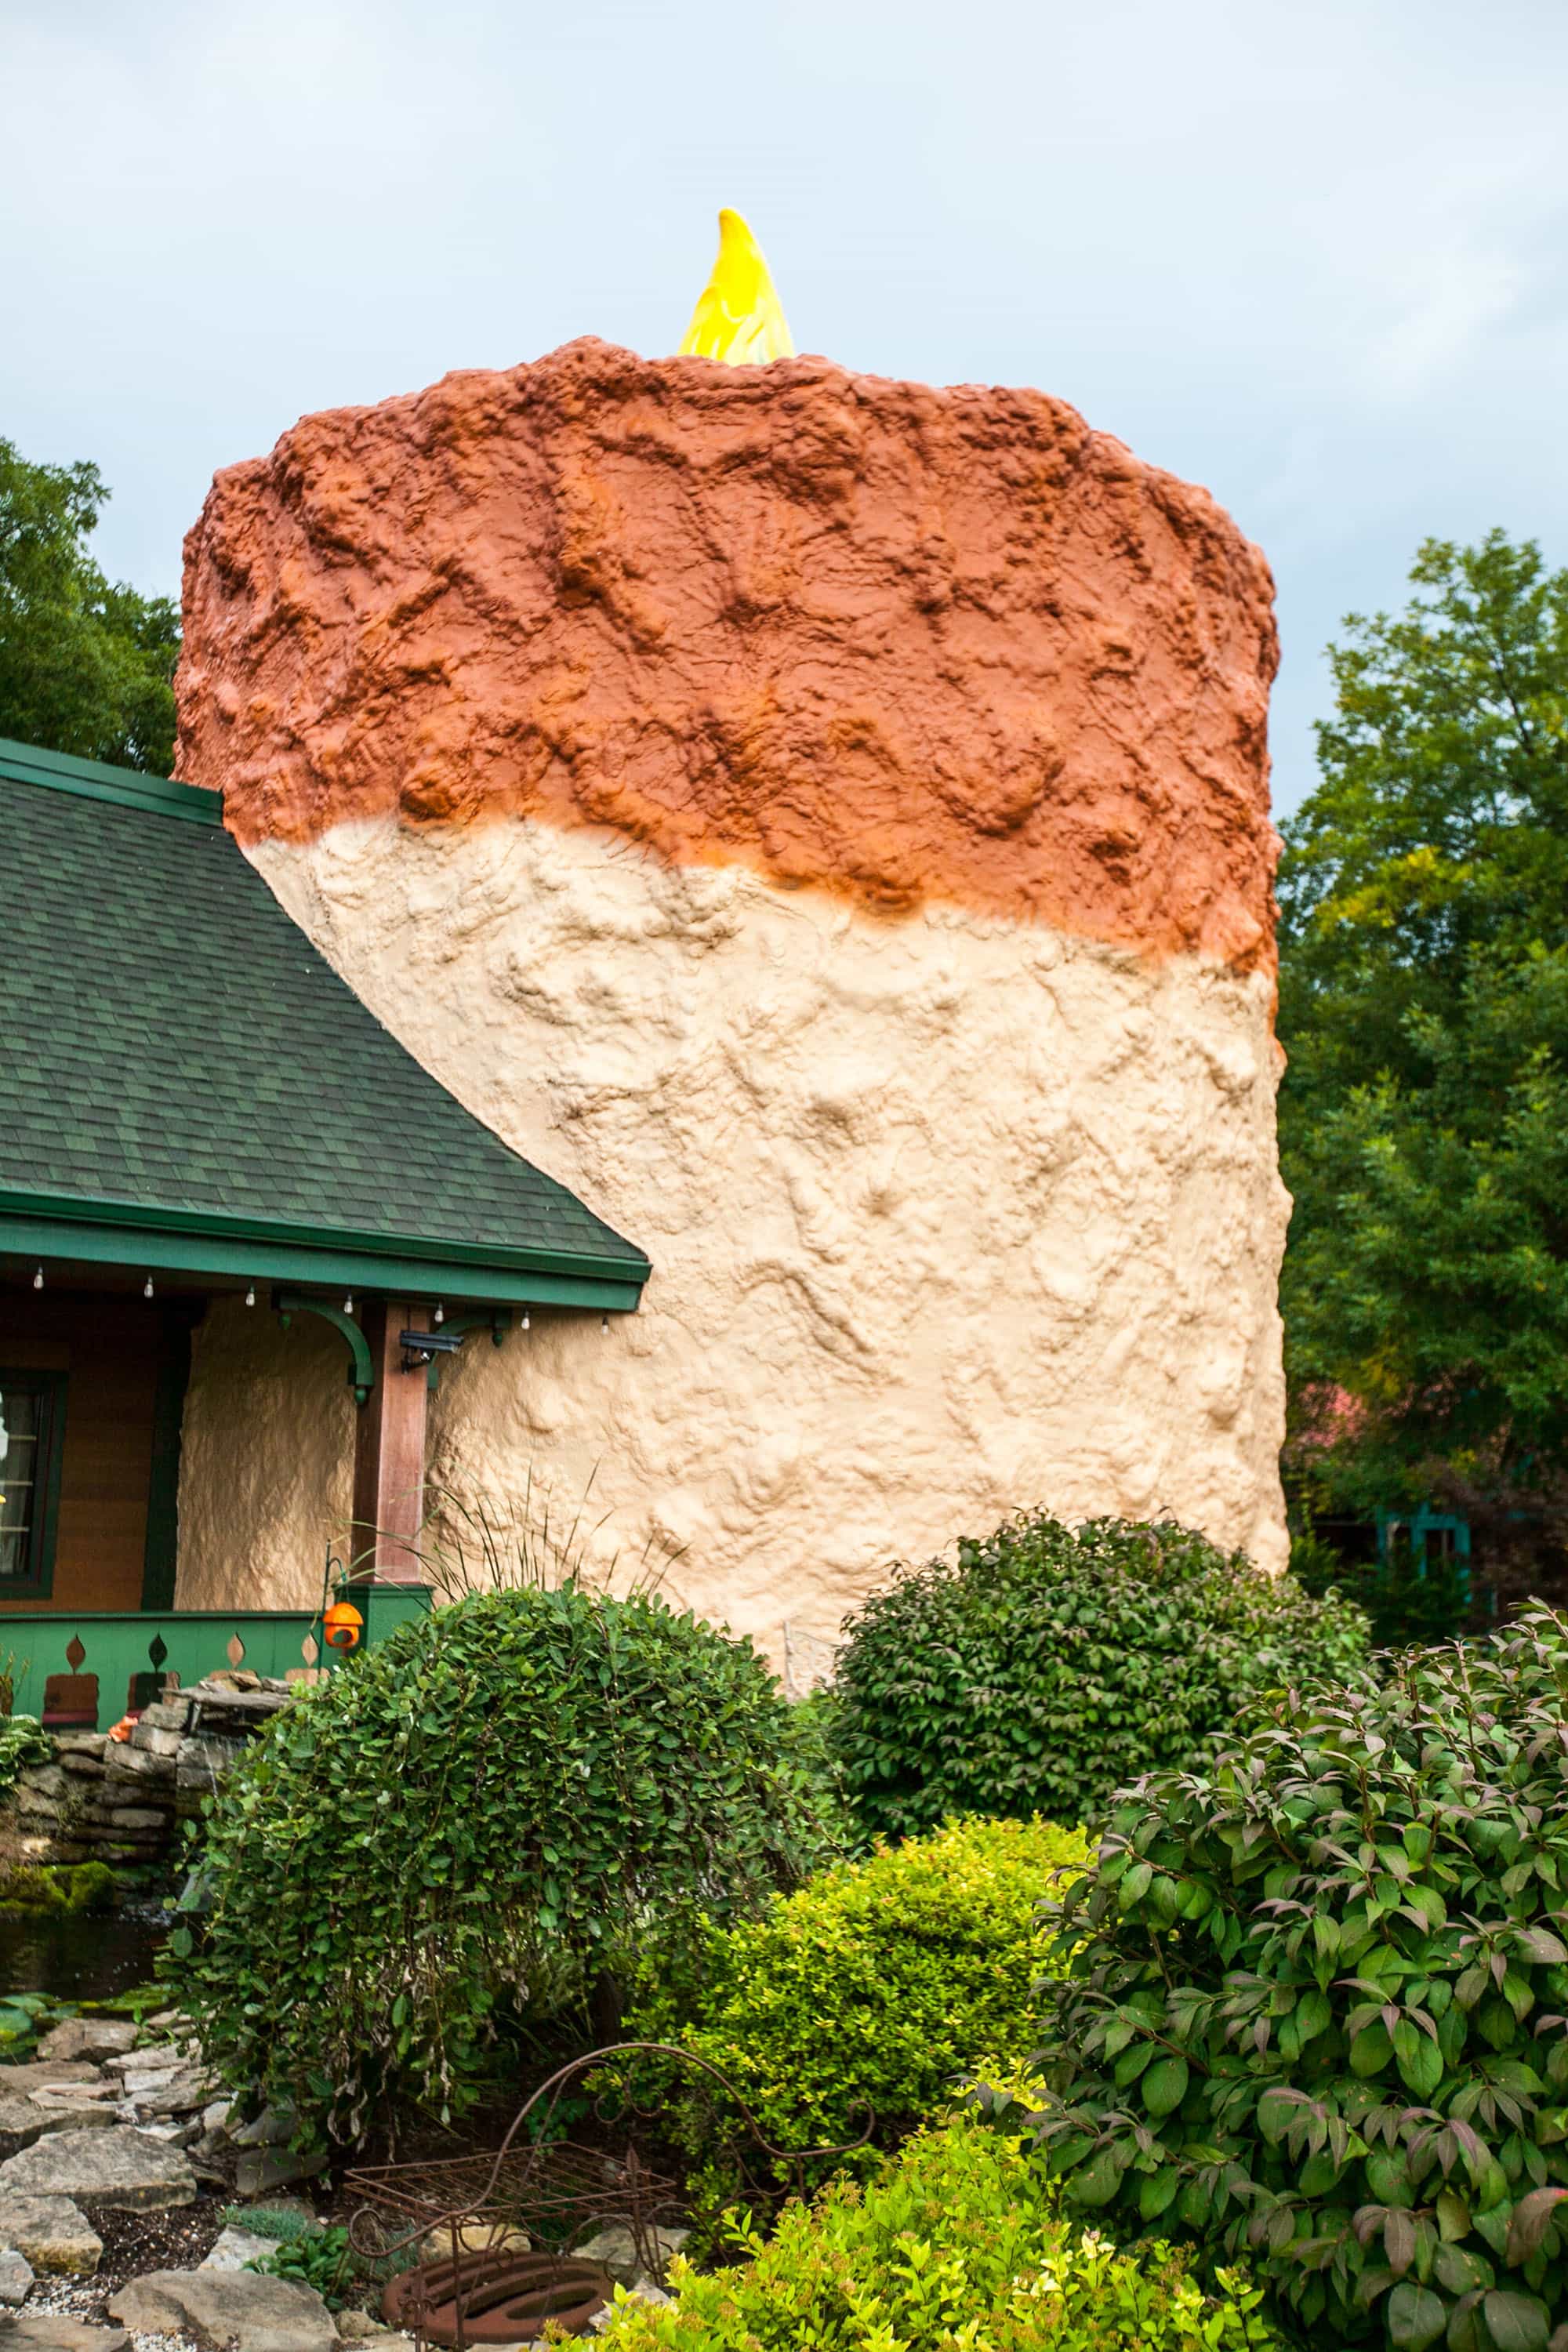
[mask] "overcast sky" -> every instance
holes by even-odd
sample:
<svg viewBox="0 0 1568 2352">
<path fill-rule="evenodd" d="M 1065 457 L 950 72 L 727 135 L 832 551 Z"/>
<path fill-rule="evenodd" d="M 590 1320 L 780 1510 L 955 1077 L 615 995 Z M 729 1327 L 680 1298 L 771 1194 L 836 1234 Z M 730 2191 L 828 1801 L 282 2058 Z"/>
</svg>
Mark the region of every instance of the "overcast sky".
<svg viewBox="0 0 1568 2352">
<path fill-rule="evenodd" d="M 408 391 L 456 366 L 509 364 L 589 331 L 652 353 L 673 351 L 711 260 L 720 204 L 745 211 L 767 251 L 799 348 L 885 374 L 1041 385 L 1157 463 L 1207 484 L 1268 554 L 1279 582 L 1285 661 L 1274 711 L 1277 805 L 1288 810 L 1312 782 L 1311 721 L 1328 699 L 1321 650 L 1342 612 L 1397 603 L 1418 540 L 1507 527 L 1567 563 L 1568 6 L 1563 0 L 991 0 L 478 1 L 0 0 L 0 431 L 32 458 L 98 460 L 115 493 L 98 540 L 104 567 L 144 589 L 178 593 L 180 543 L 216 467 L 263 451 L 303 411 Z"/>
</svg>

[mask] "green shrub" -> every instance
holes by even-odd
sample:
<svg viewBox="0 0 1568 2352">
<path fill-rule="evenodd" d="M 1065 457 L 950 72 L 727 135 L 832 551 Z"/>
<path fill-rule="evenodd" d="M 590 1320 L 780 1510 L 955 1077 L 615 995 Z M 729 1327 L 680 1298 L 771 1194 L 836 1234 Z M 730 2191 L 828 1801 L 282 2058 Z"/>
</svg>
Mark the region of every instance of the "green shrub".
<svg viewBox="0 0 1568 2352">
<path fill-rule="evenodd" d="M 968 1822 L 952 1825 L 931 1838 L 832 1868 L 773 1905 L 763 1918 L 729 1925 L 707 1922 L 702 1942 L 683 1969 L 645 1979 L 631 2031 L 679 2044 L 723 2072 L 773 2146 L 790 2150 L 853 2141 L 872 2112 L 877 2145 L 887 2147 L 915 2125 L 952 2107 L 954 2078 L 985 2061 L 1023 2061 L 1037 2030 L 1031 1990 L 1044 1956 L 1036 1914 L 1054 1869 L 1086 1865 L 1083 1838 L 1043 1823 Z M 687 2147 L 702 2154 L 716 2119 L 721 2135 L 740 2119 L 707 2085 L 681 2108 Z"/>
<path fill-rule="evenodd" d="M 332 2310 L 342 2309 L 357 2266 L 347 2228 L 338 2224 L 321 2229 L 302 2229 L 278 2243 L 269 2252 L 250 2259 L 243 2267 L 257 2273 L 294 2280 L 315 2289 Z"/>
<path fill-rule="evenodd" d="M 842 1704 L 837 1726 L 849 1797 L 871 1831 L 897 1836 L 921 1831 L 956 1812 L 1084 1822 L 1119 1788 L 1151 1769 L 1194 1769 L 1258 1694 L 1295 1680 L 1328 1678 L 1355 1666 L 1366 1653 L 1365 1620 L 1336 1597 L 1312 1601 L 1288 1577 L 1273 1578 L 1179 1526 L 1100 1520 L 1075 1531 L 1038 1513 L 1014 1518 L 984 1541 L 961 1541 L 956 1560 L 903 1572 L 851 1622 L 837 1671 Z"/>
<path fill-rule="evenodd" d="M 1355 1688 L 1284 1703 L 1205 1778 L 1163 1774 L 1117 1805 L 1096 1866 L 1056 1904 L 1037 2128 L 1071 2201 L 1121 2227 L 1152 2226 L 1199 2237 L 1210 2254 L 1254 2254 L 1283 2305 L 1316 2343 L 1530 2352 L 1567 2344 L 1568 2220 L 1568 1622 L 1539 1608 L 1493 1641 L 1409 1654 L 1384 1689 Z"/>
<path fill-rule="evenodd" d="M 8 1795 L 25 1769 L 34 1764 L 53 1762 L 57 1758 L 54 1744 L 37 1719 L 25 1716 L 14 1716 L 6 1712 L 0 1715 L 0 1799 Z M 6 1680 L 0 1675 L 0 1685 Z"/>
<path fill-rule="evenodd" d="M 354 2136 L 374 2095 L 406 2097 L 448 2116 L 474 2095 L 499 2006 L 557 2005 L 596 1979 L 627 1975 L 646 1935 L 678 1944 L 704 1911 L 726 1918 L 756 1907 L 824 1856 L 828 1842 L 817 1790 L 795 1754 L 790 1709 L 755 1651 L 646 1595 L 620 1601 L 571 1582 L 560 1588 L 474 1593 L 411 1623 L 274 1719 L 205 1805 L 205 1873 L 213 1907 L 199 1941 L 184 1927 L 170 1937 L 177 1986 L 211 2061 L 235 2086 L 294 2106 L 301 2124 Z"/>
<path fill-rule="evenodd" d="M 1076 2233 L 1062 2219 L 1037 2168 L 1003 2137 L 967 2122 L 916 2137 L 865 2186 L 837 2180 L 810 2206 L 791 2202 L 769 2243 L 748 2229 L 740 2235 L 744 2263 L 700 2275 L 678 2258 L 671 2270 L 672 2304 L 661 2308 L 620 2298 L 601 2340 L 615 2352 L 791 2352 L 813 2346 L 884 2352 L 1105 2352 L 1117 2346 L 1144 2352 L 1233 2352 L 1279 2342 L 1258 2313 L 1259 2295 L 1237 2273 L 1223 2274 L 1213 2300 L 1200 2291 L 1183 2255 L 1158 2242 L 1123 2255 L 1093 2232 Z"/>
</svg>

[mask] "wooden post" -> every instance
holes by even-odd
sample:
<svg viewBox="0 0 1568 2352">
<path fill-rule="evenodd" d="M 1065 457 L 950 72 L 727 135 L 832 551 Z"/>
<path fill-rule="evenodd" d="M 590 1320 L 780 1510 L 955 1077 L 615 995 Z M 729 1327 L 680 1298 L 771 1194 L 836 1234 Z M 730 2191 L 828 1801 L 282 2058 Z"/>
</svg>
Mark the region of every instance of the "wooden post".
<svg viewBox="0 0 1568 2352">
<path fill-rule="evenodd" d="M 401 1329 L 428 1329 L 427 1310 L 393 1299 L 366 1301 L 361 1318 L 376 1376 L 369 1399 L 357 1416 L 351 1558 L 353 1577 L 421 1584 L 426 1579 L 416 1549 L 423 1520 L 427 1386 L 426 1367 L 405 1372 L 398 1336 Z"/>
</svg>

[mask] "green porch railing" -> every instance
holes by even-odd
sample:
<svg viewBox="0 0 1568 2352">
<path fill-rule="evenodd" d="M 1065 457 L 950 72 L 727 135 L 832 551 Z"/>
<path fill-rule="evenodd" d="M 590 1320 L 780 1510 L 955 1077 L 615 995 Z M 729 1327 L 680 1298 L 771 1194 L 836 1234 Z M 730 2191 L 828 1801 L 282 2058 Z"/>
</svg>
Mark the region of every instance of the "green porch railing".
<svg viewBox="0 0 1568 2352">
<path fill-rule="evenodd" d="M 323 1645 L 319 1612 L 157 1611 L 142 1612 L 28 1612 L 0 1616 L 0 1696 L 10 1683 L 10 1713 L 58 1719 L 59 1727 L 106 1729 L 130 1711 L 151 1702 L 171 1676 L 184 1687 L 219 1669 L 245 1667 L 268 1677 L 310 1680 L 348 1662 Z M 344 1589 L 365 1618 L 361 1647 L 373 1646 L 409 1616 L 429 1609 L 429 1591 L 421 1586 Z"/>
</svg>

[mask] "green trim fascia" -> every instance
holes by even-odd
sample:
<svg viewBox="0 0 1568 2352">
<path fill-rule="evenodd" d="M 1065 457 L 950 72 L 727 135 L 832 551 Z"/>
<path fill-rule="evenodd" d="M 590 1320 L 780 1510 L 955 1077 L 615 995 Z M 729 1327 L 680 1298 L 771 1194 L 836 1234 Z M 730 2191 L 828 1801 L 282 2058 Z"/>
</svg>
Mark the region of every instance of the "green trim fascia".
<svg viewBox="0 0 1568 2352">
<path fill-rule="evenodd" d="M 37 1261 L 71 1260 L 159 1272 L 363 1290 L 419 1299 L 586 1308 L 605 1313 L 636 1312 L 641 1297 L 642 1280 L 565 1276 L 509 1268 L 443 1265 L 426 1258 L 370 1255 L 328 1246 L 312 1249 L 247 1242 L 0 1215 L 0 1254 Z"/>
<path fill-rule="evenodd" d="M 380 1257 L 434 1269 L 473 1267 L 492 1274 L 560 1275 L 591 1282 L 642 1286 L 652 1269 L 641 1254 L 622 1258 L 582 1252 L 543 1251 L 511 1245 L 486 1245 L 420 1235 L 387 1235 L 350 1229 L 321 1229 L 263 1218 L 0 1188 L 0 1247 L 13 1220 L 136 1233 L 141 1252 L 126 1252 L 125 1262 L 141 1264 L 152 1236 L 166 1237 L 170 1244 L 185 1237 L 206 1244 L 254 1244 L 258 1249 L 330 1256 L 334 1268 L 353 1257 L 368 1261 Z M 478 1297 L 490 1294 L 471 1283 L 460 1295 Z M 377 1288 L 401 1287 L 389 1277 L 375 1277 Z M 508 1299 L 526 1295 L 510 1288 L 495 1295 Z M 336 1280 L 335 1270 L 318 1278 Z M 191 1263 L 176 1256 L 170 1265 Z"/>
<path fill-rule="evenodd" d="M 65 791 L 142 811 L 208 825 L 223 824 L 221 795 L 209 790 L 92 761 L 53 752 L 8 739 L 0 739 L 0 778 Z"/>
</svg>

